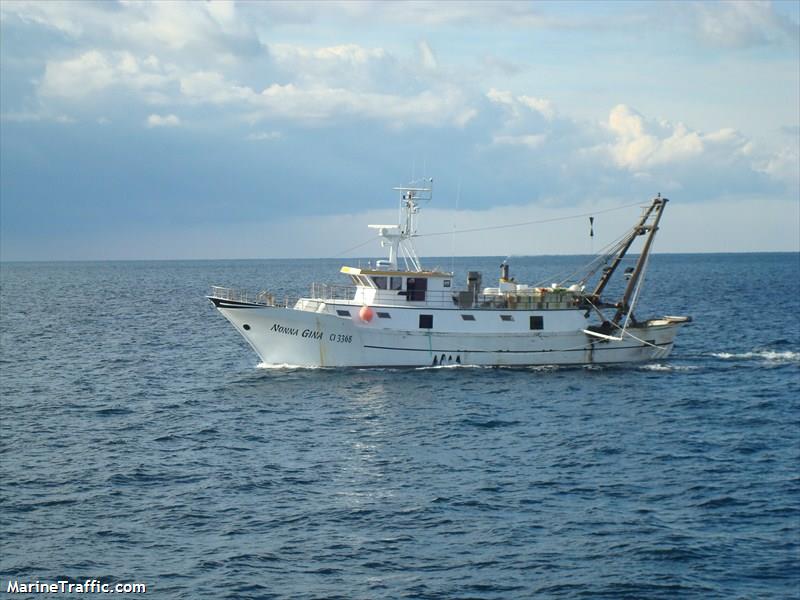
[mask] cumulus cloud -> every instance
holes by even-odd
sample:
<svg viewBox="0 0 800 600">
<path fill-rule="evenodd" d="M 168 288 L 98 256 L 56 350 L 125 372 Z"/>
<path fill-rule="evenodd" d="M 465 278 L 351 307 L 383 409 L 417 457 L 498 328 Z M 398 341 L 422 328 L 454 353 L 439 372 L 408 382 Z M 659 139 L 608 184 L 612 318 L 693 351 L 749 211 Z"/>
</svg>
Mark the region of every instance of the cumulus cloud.
<svg viewBox="0 0 800 600">
<path fill-rule="evenodd" d="M 181 124 L 180 118 L 173 114 L 164 115 L 152 114 L 147 117 L 146 124 L 148 128 L 161 127 L 175 127 Z"/>
<path fill-rule="evenodd" d="M 156 57 L 150 56 L 140 60 L 129 52 L 104 52 L 97 50 L 90 50 L 73 58 L 48 61 L 38 91 L 44 96 L 78 99 L 95 94 L 115 85 L 120 85 L 144 91 L 162 88 L 169 83 L 171 77 L 165 73 Z"/>
<path fill-rule="evenodd" d="M 552 120 L 556 115 L 556 111 L 553 104 L 550 100 L 526 95 L 514 95 L 508 91 L 504 91 L 491 88 L 485 95 L 491 102 L 504 108 L 516 119 L 523 117 L 525 113 L 529 111 L 537 114 L 547 120 Z"/>
<path fill-rule="evenodd" d="M 733 129 L 724 129 L 706 134 L 691 130 L 682 123 L 672 124 L 666 121 L 647 120 L 644 116 L 628 106 L 621 104 L 611 110 L 606 126 L 613 137 L 613 142 L 606 147 L 616 166 L 633 171 L 641 171 L 655 166 L 685 161 L 713 153 L 723 153 L 731 157 L 746 155 L 751 149 L 746 139 Z"/>
<path fill-rule="evenodd" d="M 268 141 L 277 140 L 282 137 L 282 133 L 278 131 L 263 131 L 259 132 L 255 132 L 247 135 L 246 139 L 250 141 Z"/>
<path fill-rule="evenodd" d="M 757 171 L 764 173 L 797 189 L 800 185 L 800 154 L 797 147 L 790 147 L 788 146 L 783 148 L 776 153 L 757 163 L 756 168 Z"/>
<path fill-rule="evenodd" d="M 463 128 L 476 114 L 476 110 L 469 107 L 463 94 L 456 88 L 445 88 L 434 91 L 425 91 L 411 96 L 369 92 L 360 92 L 346 89 L 321 86 L 299 87 L 292 84 L 273 84 L 263 90 L 253 102 L 256 109 L 252 116 L 259 118 L 275 115 L 302 121 L 320 121 L 336 115 L 355 116 L 362 118 L 384 120 L 394 125 L 422 124 L 435 126 L 452 125 Z"/>
<path fill-rule="evenodd" d="M 165 64 L 152 54 L 142 59 L 127 51 L 88 50 L 70 58 L 48 61 L 38 90 L 43 98 L 77 101 L 118 87 L 137 93 L 146 104 L 175 104 L 220 105 L 251 121 L 272 118 L 284 118 L 307 123 L 329 120 L 338 116 L 351 116 L 386 122 L 393 127 L 418 125 L 463 127 L 478 114 L 461 88 L 447 82 L 436 82 L 429 86 L 415 82 L 416 91 L 410 86 L 401 85 L 402 90 L 385 90 L 380 77 L 408 81 L 407 70 L 381 48 L 367 48 L 354 44 L 313 48 L 294 45 L 276 45 L 272 50 L 275 63 L 286 72 L 295 74 L 295 80 L 284 83 L 271 82 L 261 88 L 239 83 L 228 78 L 223 70 L 195 70 L 170 63 Z"/>
<path fill-rule="evenodd" d="M 531 150 L 540 149 L 545 143 L 552 144 L 551 155 L 557 154 L 559 160 L 567 160 L 568 156 L 561 154 L 564 150 L 563 143 L 576 129 L 573 124 L 566 121 L 556 122 L 557 116 L 555 106 L 550 100 L 529 95 L 516 95 L 510 91 L 491 88 L 485 95 L 491 105 L 500 109 L 499 120 L 491 137 L 491 145 L 497 147 L 516 147 Z M 555 146 L 561 146 L 557 152 Z"/>
<path fill-rule="evenodd" d="M 292 45 L 275 45 L 271 50 L 275 62 L 288 72 L 300 74 L 295 81 L 284 83 L 271 83 L 260 90 L 228 80 L 222 73 L 207 71 L 188 73 L 180 77 L 180 91 L 183 98 L 194 103 L 228 104 L 243 110 L 250 121 L 274 118 L 284 118 L 306 123 L 317 123 L 341 116 L 350 116 L 386 122 L 393 126 L 422 125 L 463 127 L 476 116 L 478 110 L 471 106 L 467 94 L 456 86 L 443 82 L 431 87 L 424 87 L 415 93 L 386 92 L 374 79 L 365 74 L 377 66 L 390 67 L 403 78 L 402 68 L 394 69 L 396 62 L 381 48 L 366 48 L 353 44 L 338 46 L 314 48 Z"/>
<path fill-rule="evenodd" d="M 80 2 L 52 0 L 46 2 L 0 2 L 0 9 L 3 19 L 32 23 L 57 31 L 67 37 L 81 40 L 85 43 L 146 51 L 187 51 L 202 62 L 221 60 L 238 55 L 248 56 L 261 50 L 260 41 L 249 20 L 241 15 L 237 4 L 233 2 L 172 2 L 150 1 L 109 3 L 103 2 Z"/>
</svg>

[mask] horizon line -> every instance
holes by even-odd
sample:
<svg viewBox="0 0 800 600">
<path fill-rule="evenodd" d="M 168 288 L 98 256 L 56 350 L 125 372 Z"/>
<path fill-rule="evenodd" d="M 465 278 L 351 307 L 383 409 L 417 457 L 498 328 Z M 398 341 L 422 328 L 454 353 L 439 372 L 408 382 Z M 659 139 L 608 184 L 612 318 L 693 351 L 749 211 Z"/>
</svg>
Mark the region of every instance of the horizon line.
<svg viewBox="0 0 800 600">
<path fill-rule="evenodd" d="M 276 257 L 200 258 L 90 258 L 76 259 L 16 259 L 8 260 L 0 258 L 0 264 L 31 263 L 51 264 L 56 263 L 102 263 L 125 262 L 210 262 L 233 261 L 272 261 L 276 260 L 305 261 L 312 260 L 323 261 L 344 260 L 374 260 L 375 256 L 358 256 L 354 257 Z M 570 257 L 592 257 L 601 255 L 588 253 L 565 253 L 563 254 L 523 254 L 501 255 L 458 255 L 422 256 L 421 259 L 486 258 Z M 725 255 L 764 254 L 800 254 L 800 249 L 792 250 L 727 251 L 667 252 L 652 252 L 653 255 L 677 256 L 686 255 Z M 632 252 L 628 254 L 635 257 L 639 252 Z"/>
</svg>

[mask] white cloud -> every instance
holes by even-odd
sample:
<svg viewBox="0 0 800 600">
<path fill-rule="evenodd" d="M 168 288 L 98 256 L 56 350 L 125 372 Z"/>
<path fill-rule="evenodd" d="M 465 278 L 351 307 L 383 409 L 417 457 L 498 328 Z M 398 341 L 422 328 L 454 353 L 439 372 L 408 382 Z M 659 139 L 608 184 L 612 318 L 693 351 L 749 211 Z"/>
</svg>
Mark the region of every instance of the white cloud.
<svg viewBox="0 0 800 600">
<path fill-rule="evenodd" d="M 486 94 L 486 97 L 493 103 L 506 109 L 513 118 L 518 119 L 531 112 L 537 114 L 547 120 L 551 120 L 555 118 L 556 114 L 555 106 L 550 100 L 526 95 L 515 96 L 509 91 L 498 90 L 492 87 Z"/>
<path fill-rule="evenodd" d="M 426 41 L 423 40 L 418 43 L 418 48 L 423 68 L 430 70 L 436 70 L 438 66 L 437 60 L 431 47 Z"/>
<path fill-rule="evenodd" d="M 113 84 L 116 79 L 116 70 L 109 62 L 103 53 L 93 50 L 72 59 L 61 61 L 48 62 L 40 89 L 43 94 L 47 96 L 78 97 L 89 95 Z"/>
<path fill-rule="evenodd" d="M 732 157 L 748 154 L 748 141 L 733 129 L 724 129 L 707 134 L 689 130 L 683 123 L 672 124 L 665 121 L 657 122 L 647 120 L 638 112 L 624 104 L 619 104 L 610 111 L 607 127 L 614 140 L 607 148 L 615 164 L 620 167 L 633 171 L 645 170 L 654 166 L 685 161 L 714 153 L 724 153 Z"/>
<path fill-rule="evenodd" d="M 182 95 L 193 102 L 201 103 L 224 104 L 242 101 L 254 101 L 257 94 L 250 88 L 227 81 L 221 73 L 208 71 L 200 71 L 182 75 L 179 80 L 179 88 Z"/>
<path fill-rule="evenodd" d="M 264 131 L 260 132 L 255 132 L 248 135 L 246 139 L 250 141 L 271 141 L 279 139 L 282 137 L 282 133 L 278 131 Z"/>
<path fill-rule="evenodd" d="M 152 114 L 147 117 L 146 124 L 148 128 L 161 127 L 175 127 L 181 124 L 180 118 L 173 114 L 164 115 Z"/>
<path fill-rule="evenodd" d="M 356 44 L 345 44 L 327 47 L 311 48 L 303 46 L 287 44 L 274 44 L 269 47 L 270 53 L 277 62 L 293 67 L 304 66 L 308 67 L 312 63 L 325 63 L 334 64 L 338 69 L 348 64 L 353 66 L 366 64 L 371 61 L 386 58 L 386 52 L 381 48 L 365 48 Z"/>
<path fill-rule="evenodd" d="M 453 87 L 435 91 L 425 91 L 412 96 L 394 95 L 381 93 L 359 92 L 341 88 L 319 87 L 300 88 L 292 84 L 273 84 L 262 91 L 257 102 L 259 110 L 254 115 L 258 117 L 277 116 L 304 121 L 324 120 L 336 115 L 348 115 L 371 119 L 384 120 L 395 126 L 422 124 L 435 126 L 452 125 L 462 127 L 476 115 L 476 110 L 468 107 L 462 93 Z"/>
<path fill-rule="evenodd" d="M 260 42 L 246 15 L 242 15 L 238 4 L 231 2 L 167 2 L 157 1 L 81 2 L 50 0 L 46 2 L 0 2 L 0 13 L 4 20 L 17 20 L 53 29 L 74 40 L 82 40 L 84 44 L 136 51 L 184 53 L 184 59 L 194 59 L 199 64 L 228 61 L 234 55 L 251 55 L 261 49 Z"/>
<path fill-rule="evenodd" d="M 577 130 L 574 123 L 562 119 L 556 123 L 556 108 L 550 100 L 528 95 L 516 95 L 509 91 L 491 88 L 485 95 L 491 104 L 501 109 L 500 121 L 491 137 L 493 146 L 514 146 L 523 147 L 529 150 L 535 150 L 550 142 L 560 146 L 558 160 L 566 161 L 569 157 L 564 155 L 563 141 L 569 130 L 570 135 Z M 556 149 L 551 148 L 551 156 Z"/>
<path fill-rule="evenodd" d="M 115 85 L 120 85 L 143 91 L 162 88 L 170 82 L 170 76 L 164 72 L 156 58 L 151 56 L 140 60 L 129 52 L 117 52 L 109 53 L 92 49 L 70 59 L 47 61 L 44 75 L 39 87 L 39 92 L 46 97 L 58 97 L 72 99 L 78 99 L 93 95 Z"/>
<path fill-rule="evenodd" d="M 797 43 L 797 23 L 792 22 L 789 18 L 776 12 L 773 3 L 760 0 L 738 0 L 726 2 L 711 2 L 695 3 L 691 5 L 694 30 L 700 40 L 710 45 L 731 48 L 740 48 L 777 43 L 788 43 L 796 47 Z"/>
<path fill-rule="evenodd" d="M 317 86 L 338 87 L 364 91 L 379 91 L 391 85 L 406 87 L 410 79 L 409 74 L 412 70 L 406 67 L 387 51 L 379 47 L 367 47 L 351 43 L 332 46 L 312 47 L 295 44 L 278 43 L 268 45 L 272 63 L 279 72 L 276 78 L 283 83 L 290 82 L 302 86 Z"/>
<path fill-rule="evenodd" d="M 532 149 L 540 147 L 545 141 L 547 137 L 545 134 L 539 134 L 535 135 L 520 135 L 516 136 L 506 135 L 494 135 L 491 142 L 496 145 L 514 145 L 525 146 Z"/>
<path fill-rule="evenodd" d="M 783 148 L 776 153 L 757 164 L 756 169 L 758 171 L 764 173 L 797 189 L 800 185 L 800 154 L 797 147 L 787 147 Z"/>
<path fill-rule="evenodd" d="M 518 102 L 539 113 L 547 120 L 551 120 L 556 116 L 554 104 L 549 100 L 524 95 L 517 98 Z"/>
<path fill-rule="evenodd" d="M 147 105 L 217 105 L 218 110 L 253 121 L 265 119 L 283 118 L 305 123 L 327 122 L 343 115 L 383 121 L 394 127 L 417 125 L 463 127 L 477 115 L 477 109 L 470 105 L 468 95 L 460 87 L 444 82 L 436 82 L 428 87 L 417 82 L 415 91 L 397 81 L 409 81 L 406 69 L 380 48 L 366 48 L 353 44 L 319 48 L 283 45 L 274 47 L 274 59 L 279 66 L 295 76 L 287 82 L 269 82 L 262 88 L 242 84 L 230 79 L 226 70 L 197 70 L 167 62 L 152 54 L 139 57 L 128 51 L 87 50 L 68 58 L 48 61 L 37 91 L 43 101 L 65 100 L 76 103 L 113 90 L 126 92 L 125 101 L 137 100 Z M 388 92 L 381 78 L 395 83 Z"/>
<path fill-rule="evenodd" d="M 210 103 L 230 105 L 236 110 L 244 111 L 250 121 L 283 118 L 305 123 L 318 123 L 349 116 L 386 122 L 395 127 L 418 125 L 463 127 L 477 115 L 477 109 L 471 106 L 465 92 L 452 84 L 440 83 L 413 93 L 385 92 L 367 72 L 377 64 L 395 69 L 397 63 L 380 48 L 365 48 L 350 44 L 323 48 L 282 45 L 273 47 L 274 58 L 283 68 L 303 74 L 294 81 L 269 84 L 260 91 L 228 80 L 219 72 L 203 71 L 184 74 L 180 78 L 180 91 L 183 98 L 194 103 Z M 364 69 L 361 78 L 353 74 L 360 69 Z M 340 76 L 343 72 L 351 74 L 349 78 Z"/>
</svg>

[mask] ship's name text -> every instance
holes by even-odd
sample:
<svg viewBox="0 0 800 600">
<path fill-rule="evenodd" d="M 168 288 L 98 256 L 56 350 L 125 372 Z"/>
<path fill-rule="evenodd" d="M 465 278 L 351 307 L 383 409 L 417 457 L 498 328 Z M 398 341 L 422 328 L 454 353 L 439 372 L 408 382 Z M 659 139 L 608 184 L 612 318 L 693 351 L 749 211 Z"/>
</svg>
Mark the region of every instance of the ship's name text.
<svg viewBox="0 0 800 600">
<path fill-rule="evenodd" d="M 284 326 L 276 323 L 271 326 L 271 331 L 282 334 L 295 336 L 315 340 L 322 340 L 325 332 L 308 329 L 300 330 L 299 328 L 295 328 Z M 335 334 L 331 333 L 328 337 L 328 340 L 332 342 L 347 343 L 352 343 L 352 336 L 350 335 Z"/>
</svg>

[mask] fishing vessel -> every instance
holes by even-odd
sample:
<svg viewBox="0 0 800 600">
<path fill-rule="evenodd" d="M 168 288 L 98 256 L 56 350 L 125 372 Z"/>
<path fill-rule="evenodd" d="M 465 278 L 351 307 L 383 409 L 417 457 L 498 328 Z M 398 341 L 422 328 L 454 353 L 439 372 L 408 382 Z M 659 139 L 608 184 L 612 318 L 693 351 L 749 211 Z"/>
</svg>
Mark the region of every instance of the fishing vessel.
<svg viewBox="0 0 800 600">
<path fill-rule="evenodd" d="M 388 249 L 388 257 L 366 267 L 342 266 L 341 273 L 349 279 L 349 285 L 312 284 L 309 296 L 280 302 L 269 290 L 253 294 L 239 289 L 215 286 L 208 298 L 249 344 L 264 363 L 308 367 L 404 367 L 466 365 L 506 366 L 619 364 L 665 359 L 672 349 L 678 329 L 692 318 L 685 316 L 667 316 L 638 320 L 634 313 L 661 218 L 668 199 L 658 196 L 645 206 L 634 226 L 587 266 L 581 277 L 544 286 L 516 283 L 505 260 L 495 285 L 484 288 L 482 272 L 468 271 L 465 286 L 457 287 L 454 272 L 423 268 L 414 246 L 421 203 L 432 198 L 432 179 L 393 189 L 400 193 L 399 224 L 368 226 L 376 231 L 382 247 Z M 620 298 L 609 300 L 603 296 L 610 280 L 621 270 L 626 281 Z M 622 269 L 623 260 L 636 240 L 642 238 L 644 243 L 634 265 Z"/>
</svg>

